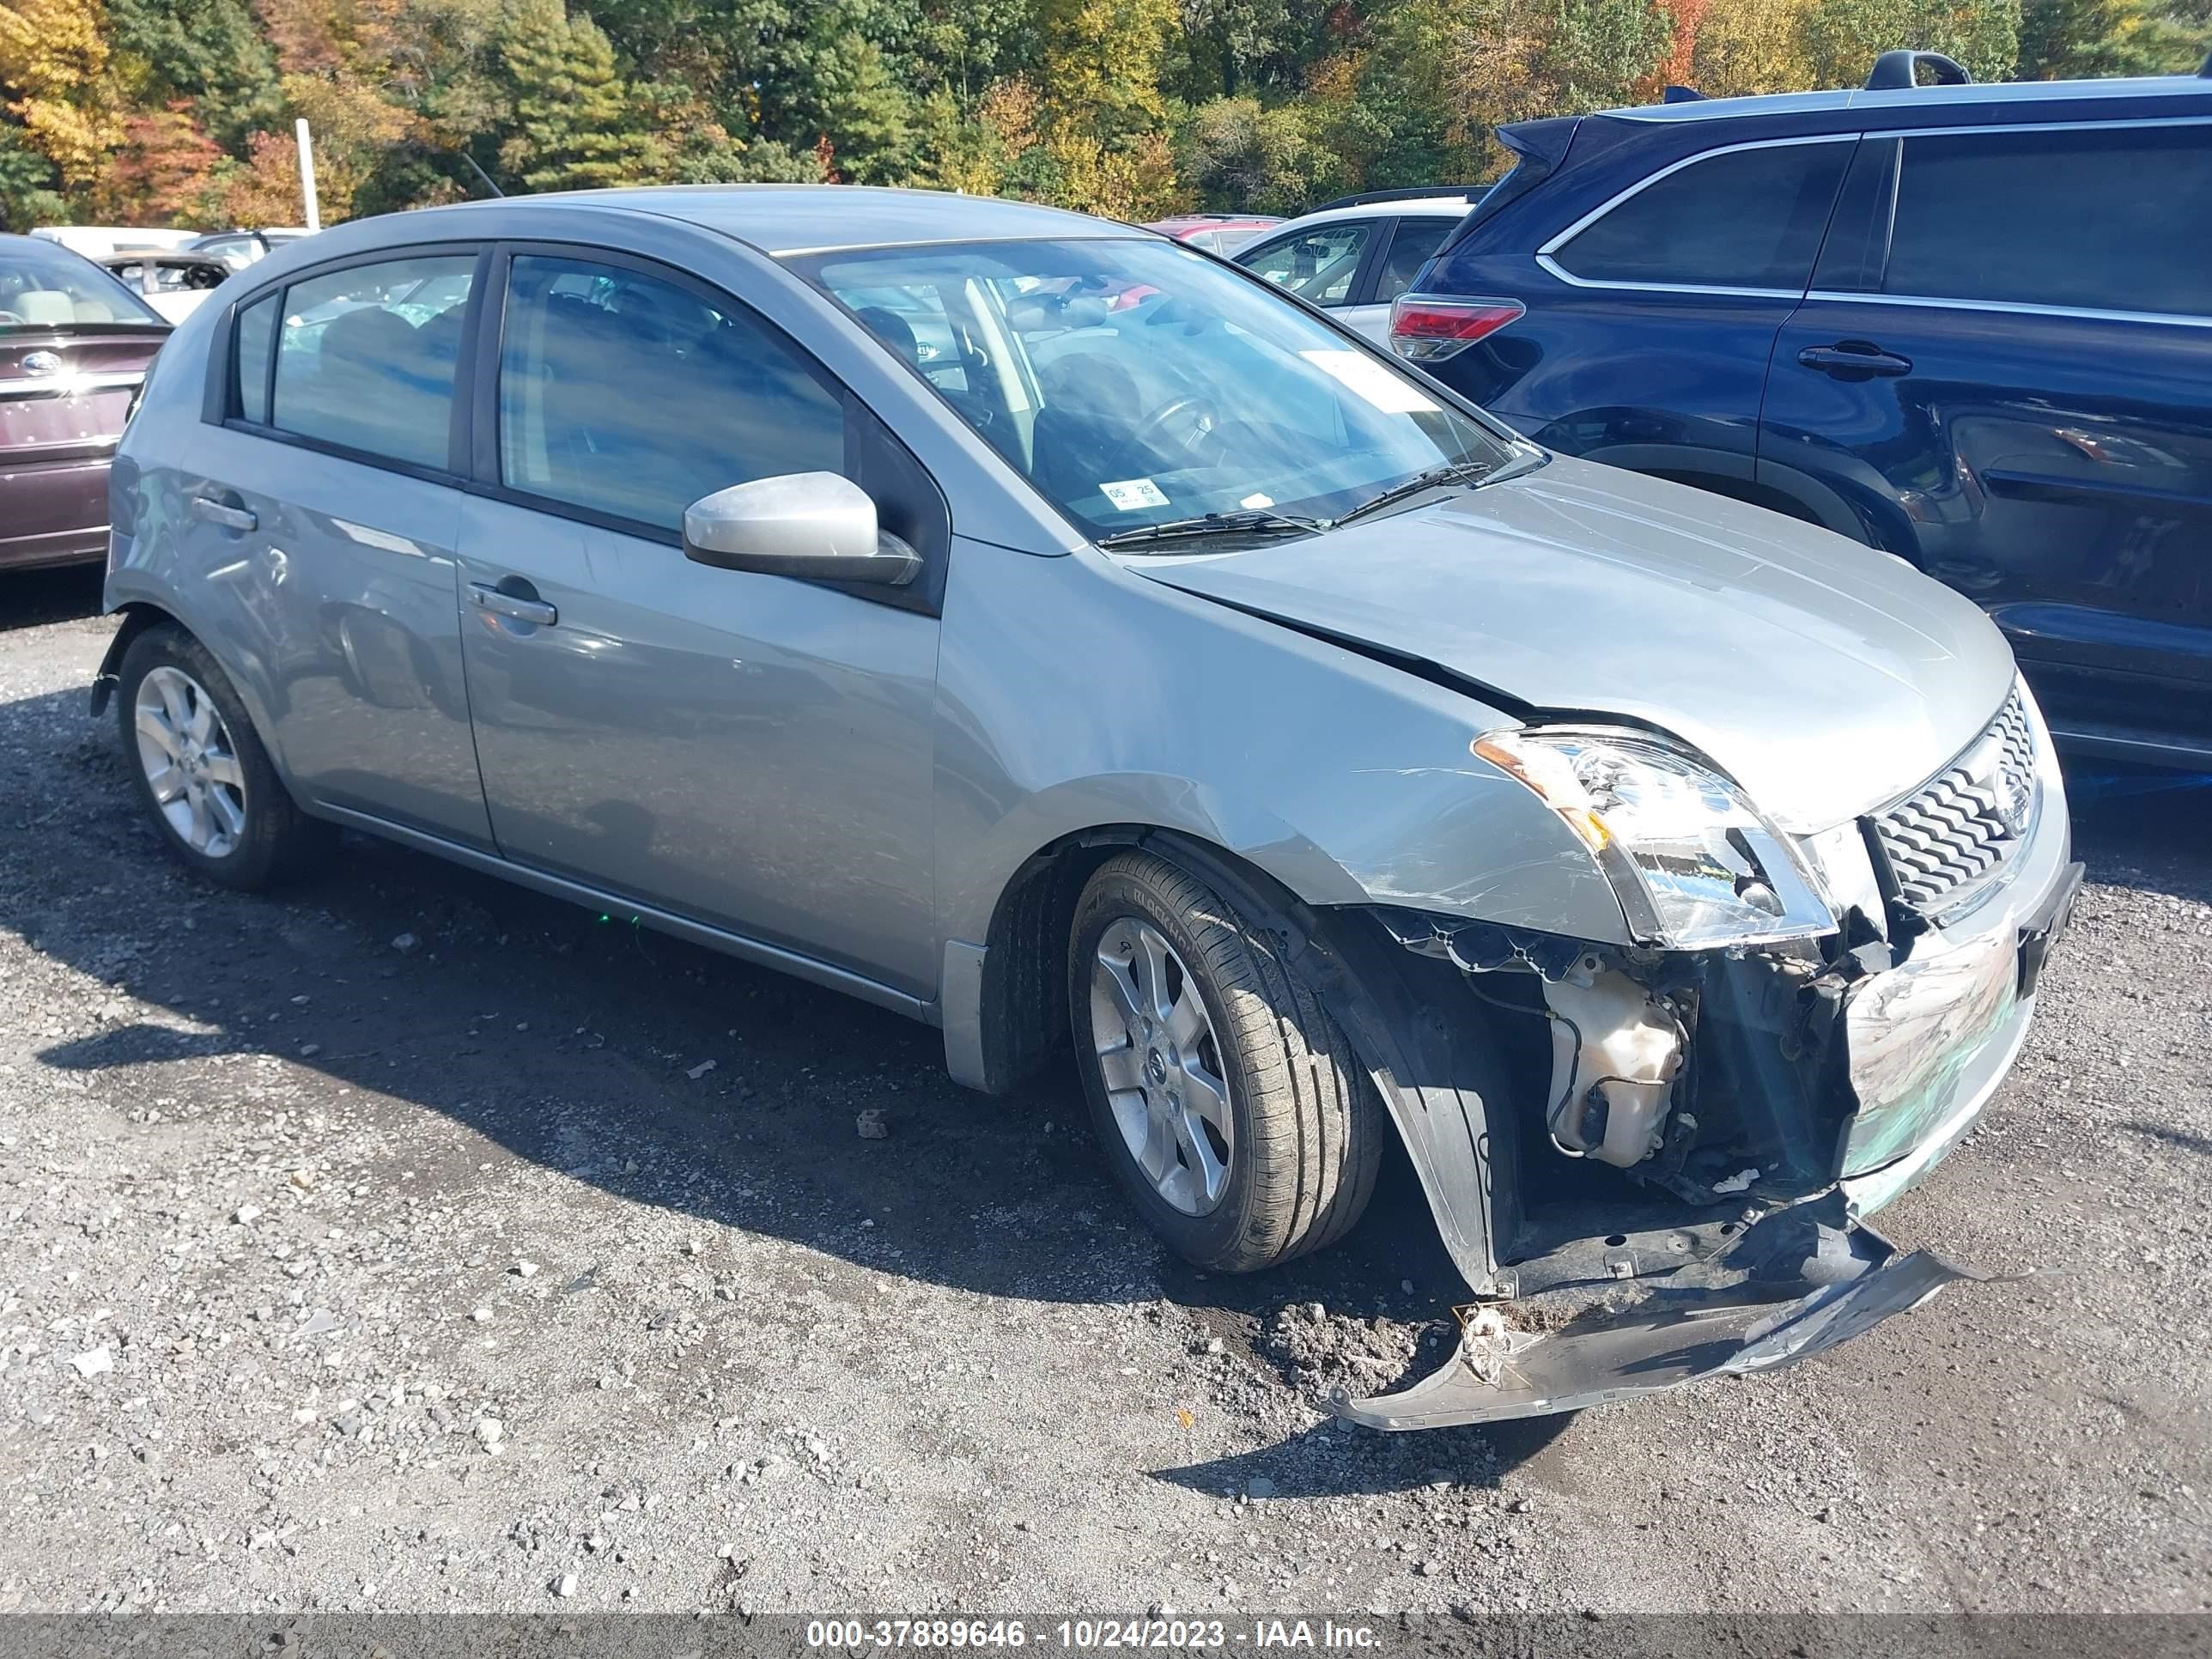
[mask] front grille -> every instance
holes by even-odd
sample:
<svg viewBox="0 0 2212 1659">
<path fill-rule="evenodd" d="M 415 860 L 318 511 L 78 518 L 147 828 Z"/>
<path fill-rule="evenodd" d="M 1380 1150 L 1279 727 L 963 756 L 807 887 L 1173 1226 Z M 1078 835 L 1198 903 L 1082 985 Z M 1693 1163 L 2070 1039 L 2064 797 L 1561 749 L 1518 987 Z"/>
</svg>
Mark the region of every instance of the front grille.
<svg viewBox="0 0 2212 1659">
<path fill-rule="evenodd" d="M 1910 797 L 1875 815 L 1875 825 L 1902 898 L 1924 910 L 1965 898 L 2004 864 L 2030 829 L 2039 801 L 2034 738 L 2021 693 L 2015 686 L 1994 720 L 1959 759 Z"/>
</svg>

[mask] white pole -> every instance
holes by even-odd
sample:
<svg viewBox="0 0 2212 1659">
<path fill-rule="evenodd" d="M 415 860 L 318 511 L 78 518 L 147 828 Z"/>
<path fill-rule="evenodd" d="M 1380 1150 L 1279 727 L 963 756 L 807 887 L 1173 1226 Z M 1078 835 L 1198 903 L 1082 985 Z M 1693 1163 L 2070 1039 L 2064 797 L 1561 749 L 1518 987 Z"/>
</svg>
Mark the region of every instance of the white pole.
<svg viewBox="0 0 2212 1659">
<path fill-rule="evenodd" d="M 319 210 L 309 125 L 306 118 L 299 118 L 295 125 L 304 206 L 304 222 L 307 229 L 313 232 L 320 230 Z"/>
</svg>

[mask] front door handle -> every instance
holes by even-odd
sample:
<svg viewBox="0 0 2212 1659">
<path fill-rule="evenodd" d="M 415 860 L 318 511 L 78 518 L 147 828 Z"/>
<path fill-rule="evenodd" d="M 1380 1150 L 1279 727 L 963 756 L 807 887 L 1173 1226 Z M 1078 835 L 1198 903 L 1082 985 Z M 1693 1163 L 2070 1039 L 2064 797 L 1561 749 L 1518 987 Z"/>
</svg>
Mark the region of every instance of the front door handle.
<svg viewBox="0 0 2212 1659">
<path fill-rule="evenodd" d="M 197 517 L 234 531 L 252 532 L 258 528 L 258 517 L 253 512 L 206 495 L 196 495 L 191 499 L 191 509 Z"/>
<path fill-rule="evenodd" d="M 1841 378 L 1904 375 L 1911 372 L 1911 360 L 1886 351 L 1870 343 L 1861 341 L 1843 341 L 1831 346 L 1812 346 L 1800 351 L 1797 359 L 1801 365 Z"/>
<path fill-rule="evenodd" d="M 556 606 L 542 599 L 515 595 L 490 584 L 473 582 L 469 585 L 472 602 L 483 611 L 538 626 L 550 627 L 556 624 L 559 616 Z"/>
</svg>

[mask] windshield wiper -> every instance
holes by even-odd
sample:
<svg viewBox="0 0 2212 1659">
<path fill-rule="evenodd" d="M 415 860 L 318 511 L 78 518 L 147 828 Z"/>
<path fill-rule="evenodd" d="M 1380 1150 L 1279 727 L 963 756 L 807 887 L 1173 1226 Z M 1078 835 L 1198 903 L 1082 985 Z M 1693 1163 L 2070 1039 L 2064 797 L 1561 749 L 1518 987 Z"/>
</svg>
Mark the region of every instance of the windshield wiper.
<svg viewBox="0 0 2212 1659">
<path fill-rule="evenodd" d="M 1097 538 L 1100 547 L 1121 547 L 1156 542 L 1193 539 L 1218 535 L 1261 532 L 1310 534 L 1328 527 L 1321 520 L 1290 515 L 1263 508 L 1230 513 L 1215 513 L 1135 527 Z"/>
<path fill-rule="evenodd" d="M 1480 478 L 1497 470 L 1498 461 L 1484 459 L 1455 462 L 1430 468 L 1372 496 L 1331 521 L 1331 527 L 1342 525 L 1437 486 Z"/>
</svg>

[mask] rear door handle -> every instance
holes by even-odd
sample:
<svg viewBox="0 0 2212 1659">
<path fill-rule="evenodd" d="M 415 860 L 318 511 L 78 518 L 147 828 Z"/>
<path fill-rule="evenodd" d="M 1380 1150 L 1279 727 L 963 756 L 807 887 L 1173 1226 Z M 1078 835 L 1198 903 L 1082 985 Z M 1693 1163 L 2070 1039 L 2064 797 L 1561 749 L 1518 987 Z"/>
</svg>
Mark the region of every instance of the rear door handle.
<svg viewBox="0 0 2212 1659">
<path fill-rule="evenodd" d="M 252 532 L 258 528 L 258 517 L 253 512 L 206 495 L 196 495 L 191 499 L 191 510 L 198 518 L 240 532 Z"/>
<path fill-rule="evenodd" d="M 1911 373 L 1913 366 L 1909 359 L 1886 351 L 1867 342 L 1844 341 L 1832 346 L 1810 346 L 1798 352 L 1797 361 L 1805 367 L 1838 376 L 1897 376 Z"/>
<path fill-rule="evenodd" d="M 538 626 L 551 627 L 557 623 L 558 613 L 555 605 L 541 599 L 514 595 L 489 584 L 471 581 L 470 589 L 472 603 L 486 611 Z"/>
</svg>

